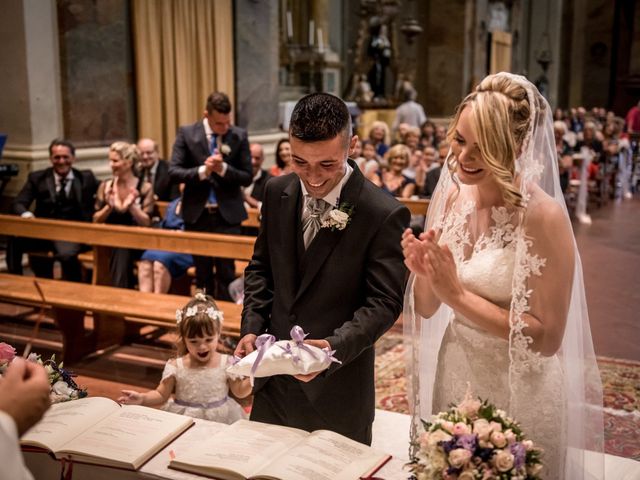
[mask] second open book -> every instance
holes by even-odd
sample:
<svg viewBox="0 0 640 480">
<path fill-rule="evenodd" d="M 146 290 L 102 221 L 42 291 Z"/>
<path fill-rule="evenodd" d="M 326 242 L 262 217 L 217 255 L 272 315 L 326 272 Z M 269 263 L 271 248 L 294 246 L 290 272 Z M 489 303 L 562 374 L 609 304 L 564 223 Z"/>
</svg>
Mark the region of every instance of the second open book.
<svg viewBox="0 0 640 480">
<path fill-rule="evenodd" d="M 213 435 L 203 441 L 190 445 L 188 449 L 180 449 L 169 465 L 172 468 L 224 480 L 264 479 L 309 480 L 351 480 L 369 477 L 389 460 L 390 456 L 331 431 L 321 430 L 310 433 L 297 429 L 244 420 L 240 420 L 232 425 L 223 428 Z"/>
</svg>

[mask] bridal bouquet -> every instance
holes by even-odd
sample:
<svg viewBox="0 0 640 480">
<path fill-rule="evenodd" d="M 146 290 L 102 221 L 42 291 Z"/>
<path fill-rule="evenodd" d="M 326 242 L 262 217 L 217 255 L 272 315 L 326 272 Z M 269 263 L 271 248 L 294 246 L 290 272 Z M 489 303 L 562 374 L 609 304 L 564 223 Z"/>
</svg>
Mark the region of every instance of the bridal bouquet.
<svg viewBox="0 0 640 480">
<path fill-rule="evenodd" d="M 419 436 L 419 449 L 410 467 L 414 479 L 421 480 L 471 480 L 504 479 L 537 480 L 542 470 L 541 450 L 525 437 L 519 425 L 504 412 L 486 401 L 473 399 L 468 391 L 466 397 L 460 404 L 433 416 L 430 422 L 424 422 L 425 431 Z"/>
<path fill-rule="evenodd" d="M 43 365 L 48 375 L 51 388 L 50 393 L 50 397 L 51 403 L 58 403 L 82 398 L 87 396 L 87 391 L 78 386 L 73 379 L 73 374 L 67 370 L 63 368 L 63 363 L 57 364 L 54 354 L 50 359 L 43 361 L 39 354 L 31 353 L 26 360 Z M 0 376 L 4 372 L 16 355 L 16 351 L 12 346 L 5 343 L 0 343 Z"/>
</svg>

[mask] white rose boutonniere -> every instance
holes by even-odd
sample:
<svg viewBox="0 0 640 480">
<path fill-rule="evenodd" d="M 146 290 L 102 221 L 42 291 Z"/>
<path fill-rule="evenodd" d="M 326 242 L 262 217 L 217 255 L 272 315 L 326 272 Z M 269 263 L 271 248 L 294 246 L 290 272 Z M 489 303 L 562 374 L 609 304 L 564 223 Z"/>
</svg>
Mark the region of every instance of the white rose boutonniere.
<svg viewBox="0 0 640 480">
<path fill-rule="evenodd" d="M 224 155 L 228 155 L 231 151 L 231 150 L 230 146 L 226 144 L 222 144 L 220 148 L 220 152 Z"/>
<path fill-rule="evenodd" d="M 354 207 L 348 204 L 344 203 L 337 208 L 332 209 L 329 213 L 326 219 L 322 220 L 321 227 L 324 228 L 331 228 L 332 231 L 337 230 L 343 230 L 350 223 L 353 213 Z"/>
</svg>

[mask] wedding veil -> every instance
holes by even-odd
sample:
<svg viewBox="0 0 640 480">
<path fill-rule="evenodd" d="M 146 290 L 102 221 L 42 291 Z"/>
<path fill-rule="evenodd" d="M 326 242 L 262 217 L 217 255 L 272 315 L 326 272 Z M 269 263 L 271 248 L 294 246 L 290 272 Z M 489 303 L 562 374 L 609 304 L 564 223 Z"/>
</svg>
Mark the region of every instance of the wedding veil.
<svg viewBox="0 0 640 480">
<path fill-rule="evenodd" d="M 535 192 L 545 191 L 559 207 L 570 232 L 575 261 L 567 320 L 561 346 L 557 353 L 564 374 L 562 386 L 566 400 L 567 449 L 564 477 L 569 478 L 603 478 L 603 455 L 602 387 L 593 347 L 589 324 L 581 264 L 563 195 L 560 188 L 551 109 L 534 85 L 524 77 L 504 72 L 495 75 L 502 76 L 525 88 L 530 109 L 528 125 L 516 163 L 516 175 L 523 206 L 516 215 L 514 232 L 515 266 L 511 283 L 512 293 L 509 309 L 509 382 L 510 398 L 515 401 L 520 383 L 528 371 L 537 368 L 542 356 L 530 348 L 530 339 L 523 332 L 522 314 L 528 311 L 531 296 L 539 282 L 556 282 L 564 280 L 545 277 L 544 261 L 536 256 L 536 240 L 527 234 L 527 215 L 536 208 L 541 208 L 539 197 L 548 198 Z M 406 292 L 403 317 L 407 355 L 408 397 L 412 417 L 410 454 L 414 455 L 418 436 L 422 428 L 420 419 L 428 420 L 432 412 L 433 390 L 440 345 L 446 328 L 452 317 L 452 310 L 444 303 L 431 318 L 422 318 L 414 309 L 414 274 L 411 274 Z M 445 165 L 429 207 L 425 229 L 438 228 L 449 212 L 450 192 L 461 189 L 455 173 Z M 517 412 L 519 407 L 512 403 L 513 411 L 507 413 L 518 420 Z M 450 151 L 446 164 L 451 165 L 454 160 Z"/>
</svg>

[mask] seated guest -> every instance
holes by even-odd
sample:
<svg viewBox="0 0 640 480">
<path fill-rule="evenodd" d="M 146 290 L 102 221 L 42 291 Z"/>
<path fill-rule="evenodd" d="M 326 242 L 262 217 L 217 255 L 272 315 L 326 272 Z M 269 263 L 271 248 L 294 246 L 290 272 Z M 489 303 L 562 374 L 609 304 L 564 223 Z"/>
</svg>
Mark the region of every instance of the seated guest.
<svg viewBox="0 0 640 480">
<path fill-rule="evenodd" d="M 405 134 L 402 138 L 402 144 L 406 145 L 412 153 L 418 148 L 421 134 L 419 127 L 410 126 L 406 130 Z"/>
<path fill-rule="evenodd" d="M 159 157 L 158 145 L 154 140 L 147 138 L 141 138 L 137 145 L 140 156 L 140 175 L 142 179 L 150 183 L 153 188 L 154 197 L 156 201 L 170 201 L 179 197 L 180 193 L 178 185 L 171 181 L 169 174 L 169 166 L 167 162 Z"/>
<path fill-rule="evenodd" d="M 368 138 L 373 144 L 376 150 L 377 156 L 383 157 L 389 148 L 389 127 L 385 122 L 381 121 L 374 121 L 369 132 Z"/>
<path fill-rule="evenodd" d="M 152 185 L 136 176 L 135 172 L 138 168 L 139 156 L 136 146 L 125 142 L 114 142 L 109 149 L 109 159 L 113 177 L 102 182 L 98 189 L 95 205 L 94 222 L 121 225 L 128 225 L 149 226 L 154 206 L 154 201 Z M 134 288 L 135 280 L 133 273 L 134 262 L 140 257 L 141 251 L 125 248 L 113 248 L 109 265 L 112 285 L 121 288 Z"/>
<path fill-rule="evenodd" d="M 172 280 L 180 277 L 185 274 L 188 268 L 195 264 L 191 254 L 157 250 L 146 250 L 142 255 L 138 264 L 138 280 L 139 290 L 144 292 L 163 293 L 169 292 Z M 184 222 L 181 215 L 182 201 L 180 196 L 169 203 L 164 219 L 159 224 L 160 228 L 176 230 L 184 230 Z"/>
<path fill-rule="evenodd" d="M 421 133 L 420 144 L 423 148 L 430 146 L 437 147 L 435 136 L 436 125 L 433 121 L 427 120 L 421 125 L 420 129 Z"/>
<path fill-rule="evenodd" d="M 416 178 L 416 194 L 421 198 L 425 198 L 430 199 L 434 191 L 439 179 L 442 167 L 442 163 L 444 159 L 441 160 L 437 151 L 432 147 L 426 147 L 424 150 L 424 154 Z"/>
<path fill-rule="evenodd" d="M 387 191 L 395 197 L 407 199 L 413 195 L 415 190 L 415 181 L 403 174 L 403 170 L 409 165 L 410 157 L 410 150 L 404 145 L 399 144 L 392 147 L 387 153 L 387 160 L 388 166 L 387 170 L 383 172 L 381 177 L 383 190 Z"/>
<path fill-rule="evenodd" d="M 264 188 L 267 181 L 271 176 L 267 170 L 261 168 L 264 161 L 264 151 L 262 146 L 257 143 L 251 143 L 250 148 L 253 178 L 250 186 L 244 188 L 244 194 L 245 202 L 251 207 L 259 209 L 263 200 L 264 192 Z"/>
<path fill-rule="evenodd" d="M 291 146 L 288 139 L 281 139 L 276 146 L 275 158 L 276 164 L 272 166 L 269 172 L 271 176 L 278 176 L 287 174 L 291 172 L 291 163 L 292 159 L 291 154 Z"/>
<path fill-rule="evenodd" d="M 90 221 L 93 213 L 93 204 L 98 183 L 91 170 L 79 170 L 72 167 L 75 157 L 75 149 L 72 143 L 63 139 L 54 139 L 49 146 L 49 153 L 52 167 L 30 173 L 24 186 L 13 202 L 12 209 L 14 213 L 25 218 L 46 218 L 79 221 Z M 7 247 L 7 263 L 9 272 L 22 275 L 22 257 L 24 252 L 43 251 L 52 251 L 55 259 L 61 261 L 62 278 L 71 281 L 81 281 L 81 269 L 77 256 L 84 246 L 78 243 L 40 239 L 10 238 Z M 53 278 L 53 261 L 48 258 L 38 258 L 34 255 L 30 260 L 32 270 L 37 277 Z M 33 214 L 29 209 L 34 201 L 35 207 Z"/>
</svg>

